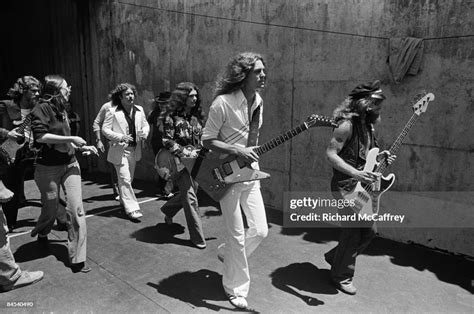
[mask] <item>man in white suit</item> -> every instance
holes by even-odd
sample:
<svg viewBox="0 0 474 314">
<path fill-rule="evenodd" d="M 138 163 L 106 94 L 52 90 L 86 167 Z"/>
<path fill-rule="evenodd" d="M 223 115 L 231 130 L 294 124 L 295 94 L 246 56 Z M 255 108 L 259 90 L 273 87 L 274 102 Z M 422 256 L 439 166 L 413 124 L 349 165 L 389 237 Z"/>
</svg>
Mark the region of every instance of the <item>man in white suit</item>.
<svg viewBox="0 0 474 314">
<path fill-rule="evenodd" d="M 118 178 L 119 193 L 126 213 L 131 220 L 137 220 L 143 216 L 133 190 L 132 185 L 136 163 L 141 159 L 142 153 L 142 147 L 149 133 L 149 125 L 146 119 L 146 114 L 141 106 L 135 105 L 134 101 L 137 93 L 135 86 L 128 83 L 121 83 L 110 93 L 109 97 L 113 105 L 108 111 L 102 127 L 102 132 L 106 138 L 110 140 L 110 146 L 107 157 L 108 161 L 113 164 L 116 170 Z"/>
</svg>

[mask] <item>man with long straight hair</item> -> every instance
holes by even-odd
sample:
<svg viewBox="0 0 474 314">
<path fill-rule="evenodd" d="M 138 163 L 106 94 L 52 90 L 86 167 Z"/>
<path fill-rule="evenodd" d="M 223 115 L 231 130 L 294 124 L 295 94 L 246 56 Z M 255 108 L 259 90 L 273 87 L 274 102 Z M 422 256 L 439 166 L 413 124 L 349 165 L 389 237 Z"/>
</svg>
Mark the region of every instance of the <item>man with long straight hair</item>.
<svg viewBox="0 0 474 314">
<path fill-rule="evenodd" d="M 216 81 L 215 98 L 210 108 L 208 119 L 204 129 L 202 138 L 204 147 L 220 153 L 233 155 L 252 164 L 253 168 L 258 167 L 258 155 L 250 148 L 257 145 L 258 131 L 262 124 L 263 110 L 263 101 L 258 91 L 264 88 L 266 79 L 265 64 L 262 56 L 252 52 L 243 52 L 231 59 L 222 75 Z M 223 287 L 231 304 L 238 308 L 244 309 L 248 307 L 246 299 L 249 291 L 250 281 L 249 269 L 247 259 L 267 235 L 268 229 L 265 211 L 259 181 L 253 181 L 234 184 L 220 201 L 226 230 L 226 242 L 218 247 L 218 258 L 224 262 L 223 281 Z M 245 215 L 249 228 L 245 231 L 242 214 L 241 207 Z"/>
</svg>

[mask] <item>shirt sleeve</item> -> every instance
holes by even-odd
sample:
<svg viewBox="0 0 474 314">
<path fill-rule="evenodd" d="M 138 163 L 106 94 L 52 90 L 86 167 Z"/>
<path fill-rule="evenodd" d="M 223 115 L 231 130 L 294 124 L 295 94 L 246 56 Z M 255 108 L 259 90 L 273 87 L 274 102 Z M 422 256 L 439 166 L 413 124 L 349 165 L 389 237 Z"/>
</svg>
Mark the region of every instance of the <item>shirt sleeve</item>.
<svg viewBox="0 0 474 314">
<path fill-rule="evenodd" d="M 175 137 L 176 131 L 175 126 L 175 122 L 172 116 L 169 115 L 164 118 L 163 131 L 163 136 L 162 140 L 163 142 L 163 146 L 167 149 L 173 154 L 177 156 L 183 156 L 183 150 L 184 148 L 175 141 Z"/>
<path fill-rule="evenodd" d="M 94 120 L 93 125 L 93 132 L 95 132 L 100 131 L 103 123 L 104 122 L 108 107 L 108 103 L 104 104 L 104 106 L 103 104 Z"/>
<path fill-rule="evenodd" d="M 224 102 L 219 96 L 213 102 L 210 108 L 208 118 L 206 122 L 205 126 L 203 130 L 202 140 L 206 140 L 217 139 L 219 135 L 220 131 L 225 121 Z"/>
<path fill-rule="evenodd" d="M 33 108 L 32 112 L 32 118 L 31 127 L 35 141 L 42 137 L 44 134 L 49 133 L 49 125 L 51 121 L 54 114 L 53 110 L 51 108 L 48 104 L 38 104 Z"/>
</svg>

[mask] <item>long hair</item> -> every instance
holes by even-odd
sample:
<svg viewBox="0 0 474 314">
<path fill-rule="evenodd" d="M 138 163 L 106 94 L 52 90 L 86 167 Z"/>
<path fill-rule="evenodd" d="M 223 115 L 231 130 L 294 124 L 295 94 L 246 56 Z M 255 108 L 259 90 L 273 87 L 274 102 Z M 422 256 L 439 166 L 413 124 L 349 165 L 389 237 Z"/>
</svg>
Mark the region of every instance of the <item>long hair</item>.
<svg viewBox="0 0 474 314">
<path fill-rule="evenodd" d="M 40 102 L 47 102 L 52 104 L 60 111 L 64 110 L 64 103 L 66 102 L 61 93 L 61 85 L 65 80 L 62 76 L 58 75 L 47 75 L 44 79 L 44 85 L 40 97 Z"/>
<path fill-rule="evenodd" d="M 189 95 L 192 90 L 196 90 L 197 94 L 197 98 L 195 106 L 191 110 L 190 114 L 198 118 L 202 124 L 204 117 L 202 113 L 201 102 L 201 95 L 198 87 L 194 83 L 188 82 L 182 82 L 177 85 L 175 90 L 171 93 L 169 109 L 171 111 L 178 115 L 183 115 L 186 107 L 186 102 Z"/>
<path fill-rule="evenodd" d="M 357 99 L 349 96 L 334 110 L 333 115 L 334 120 L 338 123 L 340 123 L 344 120 L 349 120 L 355 117 L 360 117 L 361 113 L 366 112 L 369 107 L 375 100 L 369 97 Z M 373 123 L 378 119 L 378 115 L 367 114 L 366 117 L 366 124 L 369 125 Z"/>
<path fill-rule="evenodd" d="M 265 65 L 263 58 L 260 54 L 252 52 L 243 52 L 232 58 L 225 67 L 224 72 L 220 74 L 216 80 L 215 86 L 214 97 L 221 95 L 230 93 L 242 88 L 249 73 L 254 69 L 255 63 L 259 60 Z"/>
<path fill-rule="evenodd" d="M 7 96 L 13 99 L 14 102 L 18 103 L 20 100 L 23 94 L 29 90 L 35 87 L 41 90 L 41 84 L 39 80 L 32 76 L 23 76 L 17 79 L 17 80 L 7 93 Z"/>
<path fill-rule="evenodd" d="M 122 93 L 128 89 L 131 89 L 135 96 L 136 98 L 137 94 L 137 91 L 135 86 L 129 83 L 120 83 L 109 93 L 108 97 L 112 102 L 112 106 L 122 106 L 121 102 L 121 98 Z"/>
</svg>

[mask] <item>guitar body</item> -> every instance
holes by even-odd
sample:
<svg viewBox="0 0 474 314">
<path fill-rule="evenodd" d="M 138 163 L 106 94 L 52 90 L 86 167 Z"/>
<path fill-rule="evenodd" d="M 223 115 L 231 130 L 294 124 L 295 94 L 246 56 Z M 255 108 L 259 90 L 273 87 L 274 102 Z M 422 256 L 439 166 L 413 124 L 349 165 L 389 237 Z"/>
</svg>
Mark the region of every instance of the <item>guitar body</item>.
<svg viewBox="0 0 474 314">
<path fill-rule="evenodd" d="M 233 156 L 227 156 L 219 158 L 214 158 L 205 156 L 207 157 L 203 159 L 195 178 L 201 188 L 212 198 L 216 201 L 219 201 L 226 193 L 233 183 L 259 180 L 269 178 L 269 174 L 259 170 L 251 168 L 249 164 L 241 162 L 241 161 Z M 187 169 L 191 172 L 193 164 L 189 164 L 191 167 Z"/>
<path fill-rule="evenodd" d="M 376 182 L 369 184 L 358 182 L 354 189 L 346 194 L 343 194 L 344 199 L 350 200 L 354 200 L 355 205 L 352 209 L 357 213 L 362 215 L 366 214 L 370 215 L 379 213 L 379 202 L 382 194 L 392 186 L 395 180 L 395 174 L 390 174 L 386 176 L 380 176 Z M 372 172 L 378 167 L 377 156 L 379 153 L 379 148 L 372 148 L 367 155 L 366 162 L 363 170 Z"/>
<path fill-rule="evenodd" d="M 14 140 L 7 138 L 0 146 L 0 159 L 9 167 L 15 160 L 17 151 L 26 143 L 24 135 L 20 140 Z M 22 134 L 25 132 L 25 128 L 30 124 L 33 116 L 30 112 L 25 118 L 18 127 L 14 129 L 17 133 Z"/>
<path fill-rule="evenodd" d="M 23 146 L 25 142 L 24 139 L 19 143 L 16 141 L 9 138 L 7 138 L 0 146 L 0 155 L 2 155 L 1 159 L 5 161 L 8 166 L 14 163 L 16 156 L 17 151 Z"/>
<path fill-rule="evenodd" d="M 163 148 L 155 155 L 154 167 L 158 173 L 159 176 L 166 180 L 173 180 L 176 178 L 180 171 L 187 168 L 190 172 L 192 168 L 196 159 L 197 158 L 189 158 L 185 157 L 181 158 L 177 157 L 171 153 L 168 149 Z M 192 146 L 188 146 L 185 148 L 196 151 L 197 154 L 199 151 L 194 149 Z"/>
<path fill-rule="evenodd" d="M 217 201 L 221 199 L 233 183 L 265 179 L 271 177 L 267 173 L 251 168 L 250 165 L 241 162 L 233 156 L 224 155 L 224 157 L 209 152 L 202 160 L 195 178 L 194 178 L 201 188 L 212 198 Z M 166 149 L 161 149 L 155 157 L 155 168 L 159 175 L 166 180 L 174 180 L 180 171 L 185 168 L 191 173 L 197 158 L 187 157 L 178 158 L 171 153 Z"/>
</svg>

